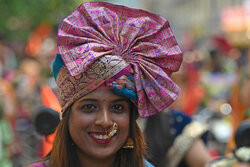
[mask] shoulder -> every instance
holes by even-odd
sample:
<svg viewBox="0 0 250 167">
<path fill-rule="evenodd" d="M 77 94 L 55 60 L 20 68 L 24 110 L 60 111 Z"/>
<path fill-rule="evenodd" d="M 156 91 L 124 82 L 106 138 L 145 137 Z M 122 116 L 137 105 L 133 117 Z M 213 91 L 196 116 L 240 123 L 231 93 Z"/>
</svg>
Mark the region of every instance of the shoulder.
<svg viewBox="0 0 250 167">
<path fill-rule="evenodd" d="M 145 161 L 145 167 L 155 167 L 147 161 L 145 159 L 144 163 Z"/>
<path fill-rule="evenodd" d="M 208 129 L 207 125 L 196 121 L 194 121 L 188 116 L 183 113 L 174 111 L 171 116 L 173 117 L 173 123 L 170 124 L 170 131 L 174 137 L 174 141 L 173 145 L 169 148 L 168 154 L 169 162 L 168 162 L 170 166 L 176 166 L 182 161 L 185 156 L 187 152 L 192 146 L 192 145 L 198 141 L 197 139 L 201 137 L 204 133 L 205 134 Z"/>
</svg>

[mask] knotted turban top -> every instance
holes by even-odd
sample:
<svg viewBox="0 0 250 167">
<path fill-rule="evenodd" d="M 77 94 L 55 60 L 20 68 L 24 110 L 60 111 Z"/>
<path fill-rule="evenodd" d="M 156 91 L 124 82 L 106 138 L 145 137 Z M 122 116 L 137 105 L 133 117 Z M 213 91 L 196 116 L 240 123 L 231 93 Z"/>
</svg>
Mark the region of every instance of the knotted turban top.
<svg viewBox="0 0 250 167">
<path fill-rule="evenodd" d="M 53 64 L 53 71 L 58 87 L 60 100 L 63 112 L 75 101 L 98 87 L 106 82 L 115 80 L 124 75 L 132 79 L 134 86 L 132 86 L 136 95 L 135 101 L 137 105 L 140 117 L 148 117 L 156 114 L 166 109 L 170 104 L 176 100 L 180 89 L 172 80 L 170 77 L 172 73 L 178 71 L 182 61 L 182 52 L 176 40 L 173 32 L 167 19 L 159 15 L 144 10 L 131 8 L 125 6 L 112 4 L 107 2 L 94 1 L 83 3 L 59 24 L 57 44 L 59 52 Z"/>
</svg>

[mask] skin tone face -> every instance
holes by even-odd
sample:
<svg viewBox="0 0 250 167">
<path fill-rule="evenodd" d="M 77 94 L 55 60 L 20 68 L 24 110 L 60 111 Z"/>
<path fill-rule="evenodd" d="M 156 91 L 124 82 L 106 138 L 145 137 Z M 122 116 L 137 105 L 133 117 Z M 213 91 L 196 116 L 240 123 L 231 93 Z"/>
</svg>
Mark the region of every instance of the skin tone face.
<svg viewBox="0 0 250 167">
<path fill-rule="evenodd" d="M 129 126 L 130 104 L 127 98 L 121 96 L 114 93 L 109 89 L 97 89 L 92 92 L 81 98 L 73 104 L 69 120 L 69 129 L 71 137 L 77 148 L 77 153 L 81 162 L 82 166 L 95 166 L 99 166 L 98 163 L 102 166 L 111 166 L 114 161 L 116 152 L 123 146 L 127 139 L 129 135 Z M 118 126 L 117 132 L 112 131 L 115 122 Z M 92 163 L 96 163 L 95 165 Z"/>
</svg>

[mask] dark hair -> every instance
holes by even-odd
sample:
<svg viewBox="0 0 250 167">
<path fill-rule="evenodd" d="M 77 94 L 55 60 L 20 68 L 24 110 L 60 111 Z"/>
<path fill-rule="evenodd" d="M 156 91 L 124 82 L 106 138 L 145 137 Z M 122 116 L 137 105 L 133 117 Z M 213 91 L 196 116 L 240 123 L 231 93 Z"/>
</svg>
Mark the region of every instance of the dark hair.
<svg viewBox="0 0 250 167">
<path fill-rule="evenodd" d="M 52 167 L 80 167 L 80 163 L 74 147 L 72 144 L 73 143 L 69 132 L 69 126 L 68 121 L 69 123 L 70 109 L 72 107 L 69 107 L 66 112 L 64 116 L 57 127 L 55 140 L 53 144 L 53 147 L 51 151 L 42 161 L 49 161 L 49 166 Z M 138 115 L 137 109 L 133 103 L 131 103 L 130 118 L 130 136 L 134 143 L 134 149 L 125 149 L 121 148 L 117 153 L 113 167 L 144 167 L 144 161 L 145 145 L 144 141 L 143 136 L 139 127 L 136 122 Z"/>
<path fill-rule="evenodd" d="M 171 134 L 170 135 L 170 130 L 168 122 L 169 122 L 168 117 L 169 119 L 168 114 L 171 114 L 169 113 L 163 113 L 163 112 L 148 118 L 147 121 L 144 134 L 145 134 L 146 143 L 147 147 L 147 154 L 146 156 L 149 161 L 150 162 L 154 165 L 158 167 L 165 167 L 167 163 L 167 158 L 166 154 L 173 142 L 173 138 Z"/>
</svg>

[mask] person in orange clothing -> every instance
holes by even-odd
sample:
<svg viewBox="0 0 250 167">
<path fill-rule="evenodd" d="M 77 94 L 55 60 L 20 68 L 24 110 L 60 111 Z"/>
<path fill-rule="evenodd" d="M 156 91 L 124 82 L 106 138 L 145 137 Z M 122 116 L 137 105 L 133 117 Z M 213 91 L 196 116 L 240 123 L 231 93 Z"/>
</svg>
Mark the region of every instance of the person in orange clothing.
<svg viewBox="0 0 250 167">
<path fill-rule="evenodd" d="M 247 119 L 249 119 L 250 115 L 250 101 L 249 103 L 250 95 L 250 49 L 249 49 L 246 54 L 246 64 L 241 65 L 238 70 L 238 74 L 240 77 L 238 81 L 234 86 L 232 90 L 232 94 L 231 98 L 230 103 L 232 107 L 232 116 L 233 120 L 232 122 L 233 128 L 233 132 L 232 137 L 227 144 L 227 154 L 232 152 L 233 148 L 235 148 L 235 142 L 233 136 L 235 136 L 235 133 L 238 127 L 241 123 L 243 121 Z"/>
<path fill-rule="evenodd" d="M 60 113 L 61 109 L 60 103 L 59 102 L 56 96 L 53 92 L 51 88 L 48 86 L 43 86 L 41 89 L 41 94 L 43 106 L 48 107 L 59 113 Z M 53 133 L 42 137 L 42 142 L 41 157 L 43 157 L 48 154 L 52 147 L 55 135 L 55 133 Z"/>
</svg>

